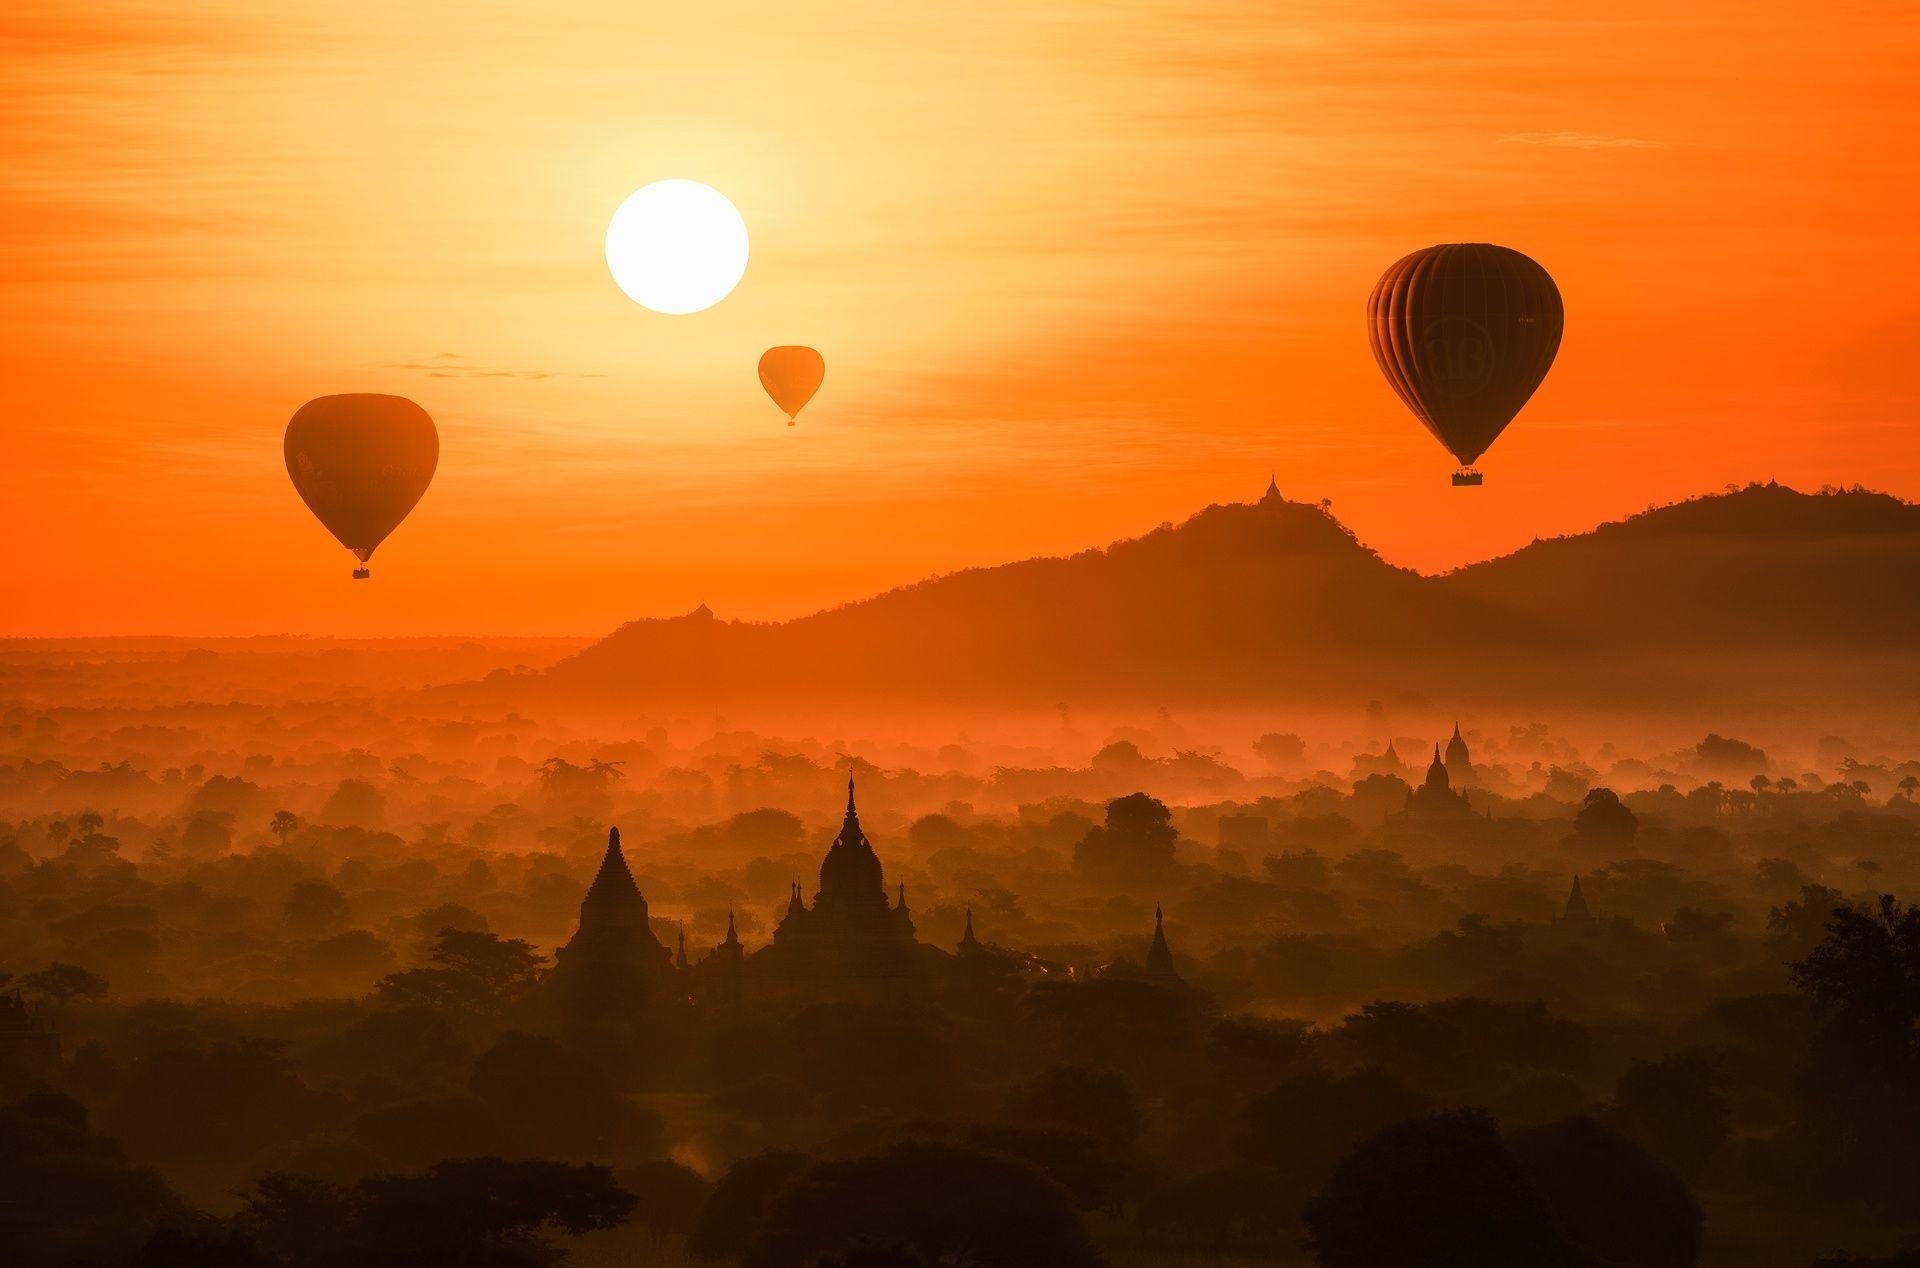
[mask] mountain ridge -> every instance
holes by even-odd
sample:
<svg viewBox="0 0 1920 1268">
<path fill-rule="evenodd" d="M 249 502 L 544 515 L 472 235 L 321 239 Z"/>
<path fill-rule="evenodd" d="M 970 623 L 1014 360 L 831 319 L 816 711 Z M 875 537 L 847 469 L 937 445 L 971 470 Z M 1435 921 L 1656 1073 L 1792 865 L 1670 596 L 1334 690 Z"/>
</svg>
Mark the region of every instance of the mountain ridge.
<svg viewBox="0 0 1920 1268">
<path fill-rule="evenodd" d="M 1778 485 L 1758 485 L 1668 505 L 1438 575 L 1389 564 L 1321 505 L 1289 501 L 1272 488 L 1256 502 L 1208 505 L 1184 521 L 1086 551 L 948 572 L 784 622 L 723 621 L 703 606 L 686 616 L 632 621 L 545 671 L 545 685 L 573 697 L 715 703 L 871 698 L 997 703 L 1135 697 L 1223 700 L 1395 690 L 1437 681 L 1490 690 L 1517 666 L 1607 657 L 1616 668 L 1677 653 L 1782 654 L 1903 644 L 1920 604 L 1875 582 L 1920 562 L 1920 507 L 1864 489 L 1807 495 Z"/>
</svg>

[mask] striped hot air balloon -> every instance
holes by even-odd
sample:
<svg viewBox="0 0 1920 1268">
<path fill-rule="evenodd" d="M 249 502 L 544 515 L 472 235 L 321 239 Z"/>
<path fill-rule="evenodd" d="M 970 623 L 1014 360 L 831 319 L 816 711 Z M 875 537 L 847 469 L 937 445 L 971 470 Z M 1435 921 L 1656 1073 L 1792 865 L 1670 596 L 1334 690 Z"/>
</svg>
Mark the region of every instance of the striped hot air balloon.
<svg viewBox="0 0 1920 1268">
<path fill-rule="evenodd" d="M 1546 270 L 1523 253 L 1489 243 L 1440 244 L 1412 253 L 1390 267 L 1375 286 L 1368 302 L 1369 337 L 1375 358 L 1395 392 L 1420 421 L 1462 465 L 1452 478 L 1455 485 L 1479 485 L 1482 475 L 1472 467 L 1527 402 L 1549 371 L 1561 341 L 1565 315 L 1558 289 Z"/>
</svg>

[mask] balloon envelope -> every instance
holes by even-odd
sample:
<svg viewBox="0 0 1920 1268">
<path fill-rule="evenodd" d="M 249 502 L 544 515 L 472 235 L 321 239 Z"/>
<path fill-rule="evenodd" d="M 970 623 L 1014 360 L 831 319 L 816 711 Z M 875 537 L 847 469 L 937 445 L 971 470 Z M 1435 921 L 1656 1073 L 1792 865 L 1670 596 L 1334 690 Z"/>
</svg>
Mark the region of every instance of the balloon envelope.
<svg viewBox="0 0 1920 1268">
<path fill-rule="evenodd" d="M 1470 465 L 1492 444 L 1545 378 L 1560 344 L 1565 316 L 1559 292 L 1546 270 L 1521 252 L 1489 244 L 1440 244 L 1410 254 L 1389 268 L 1373 289 L 1368 305 L 1370 344 L 1380 368 L 1402 401 L 1463 465 Z"/>
<path fill-rule="evenodd" d="M 760 379 L 769 396 L 787 413 L 791 422 L 819 388 L 824 378 L 824 360 L 819 352 L 808 346 L 779 346 L 767 350 L 760 359 L 758 369 Z"/>
<path fill-rule="evenodd" d="M 296 490 L 319 521 L 364 564 L 425 493 L 437 466 L 439 443 L 434 423 L 421 407 L 403 397 L 374 394 L 348 394 L 319 397 L 300 408 L 287 426 L 284 443 L 285 463 Z"/>
</svg>

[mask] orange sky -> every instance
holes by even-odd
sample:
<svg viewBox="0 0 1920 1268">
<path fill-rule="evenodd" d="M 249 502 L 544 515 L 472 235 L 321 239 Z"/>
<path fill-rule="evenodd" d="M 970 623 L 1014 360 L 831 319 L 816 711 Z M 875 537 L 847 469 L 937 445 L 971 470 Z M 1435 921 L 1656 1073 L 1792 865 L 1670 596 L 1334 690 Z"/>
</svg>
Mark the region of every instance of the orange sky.
<svg viewBox="0 0 1920 1268">
<path fill-rule="evenodd" d="M 1909 3 L 1673 3 L 1555 4 L 1073 2 L 737 4 L 132 3 L 11 0 L 0 15 L 0 337 L 8 395 L 0 503 L 15 550 L 0 578 L 0 633 L 584 632 L 710 602 L 723 616 L 782 617 L 952 568 L 1090 546 L 1262 490 L 1270 469 L 1291 497 L 1321 499 L 1390 560 L 1436 570 L 1736 480 L 1861 483 L 1920 498 L 1916 204 L 1920 202 L 1920 22 Z M 1554 273 L 1567 303 L 1567 337 L 1546 386 L 1484 461 L 1485 488 L 1452 490 L 1449 459 L 1391 396 L 1365 346 L 1364 299 L 1379 271 L 1411 248 L 1449 240 L 1491 240 L 1528 252 Z M 280 432 L 302 400 L 340 390 L 405 393 L 435 416 L 444 448 L 434 487 L 360 582 L 285 479 Z M 705 180 L 735 200 L 753 233 L 752 263 L 734 296 L 705 314 L 659 317 L 628 302 L 607 277 L 600 238 L 626 192 L 669 175 Z M 793 430 L 760 394 L 753 367 L 764 346 L 799 342 L 824 350 L 827 385 Z"/>
</svg>

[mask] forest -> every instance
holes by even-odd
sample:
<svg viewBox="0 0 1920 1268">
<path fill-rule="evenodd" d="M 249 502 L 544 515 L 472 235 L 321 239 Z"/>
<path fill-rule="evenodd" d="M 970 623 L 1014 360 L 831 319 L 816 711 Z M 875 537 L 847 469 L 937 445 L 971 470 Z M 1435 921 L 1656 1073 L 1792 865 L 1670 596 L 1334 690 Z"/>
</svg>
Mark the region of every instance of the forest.
<svg viewBox="0 0 1920 1268">
<path fill-rule="evenodd" d="M 1356 701 L 1350 715 L 1237 726 L 1146 710 L 1132 721 L 1061 714 L 1053 734 L 795 739 L 707 720 L 635 718 L 630 726 L 452 713 L 419 685 L 456 653 L 463 672 L 568 648 L 200 648 L 10 652 L 0 751 L 0 1236 L 17 1265 L 825 1265 L 1238 1264 L 1890 1265 L 1920 1263 L 1912 1143 L 1920 1134 L 1920 749 L 1891 732 L 1607 736 L 1590 720 L 1443 718 L 1424 700 Z M 876 989 L 852 977 L 775 981 L 761 969 L 790 904 L 819 903 L 849 781 L 918 967 Z M 671 984 L 650 996 L 562 1017 L 539 1005 L 604 860 L 615 827 Z M 745 995 L 722 999 L 701 967 L 733 936 L 744 950 Z"/>
</svg>

